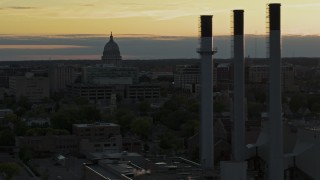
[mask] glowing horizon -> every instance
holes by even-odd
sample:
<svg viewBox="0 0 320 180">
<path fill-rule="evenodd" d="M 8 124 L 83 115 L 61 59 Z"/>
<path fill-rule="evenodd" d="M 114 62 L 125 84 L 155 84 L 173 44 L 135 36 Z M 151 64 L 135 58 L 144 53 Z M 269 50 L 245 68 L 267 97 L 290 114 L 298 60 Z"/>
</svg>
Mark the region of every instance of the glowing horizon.
<svg viewBox="0 0 320 180">
<path fill-rule="evenodd" d="M 198 19 L 201 14 L 214 14 L 213 25 L 214 35 L 230 35 L 230 14 L 233 9 L 245 9 L 245 34 L 264 35 L 266 31 L 266 3 L 282 3 L 282 34 L 287 35 L 320 35 L 320 25 L 310 20 L 320 15 L 320 3 L 315 0 L 305 0 L 302 2 L 299 0 L 277 0 L 273 1 L 239 0 L 231 0 L 227 2 L 221 2 L 217 0 L 203 0 L 200 2 L 193 0 L 164 0 L 160 1 L 140 0 L 133 1 L 123 0 L 112 1 L 108 0 L 70 0 L 66 1 L 58 0 L 54 1 L 20 0 L 2 0 L 0 3 L 0 23 L 5 25 L 0 28 L 0 34 L 23 35 L 94 34 L 108 35 L 111 30 L 116 34 L 144 35 L 167 36 L 188 36 L 192 37 L 198 35 Z"/>
</svg>

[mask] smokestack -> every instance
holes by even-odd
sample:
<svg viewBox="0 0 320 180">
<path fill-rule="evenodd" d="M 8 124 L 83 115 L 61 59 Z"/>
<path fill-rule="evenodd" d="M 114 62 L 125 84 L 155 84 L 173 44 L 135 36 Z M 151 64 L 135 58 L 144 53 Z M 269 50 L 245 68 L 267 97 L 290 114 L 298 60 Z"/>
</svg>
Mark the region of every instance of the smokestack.
<svg viewBox="0 0 320 180">
<path fill-rule="evenodd" d="M 269 166 L 269 180 L 284 180 L 283 154 L 283 134 L 282 119 L 281 112 L 282 114 L 281 97 L 281 34 L 280 25 L 281 20 L 280 15 L 281 15 L 280 8 L 281 4 L 269 4 L 269 34 L 270 32 L 269 41 L 270 45 L 269 54 L 269 114 Z"/>
<path fill-rule="evenodd" d="M 234 94 L 233 111 L 233 121 L 234 125 L 233 130 L 234 130 L 233 135 L 233 155 L 234 160 L 239 161 L 244 161 L 245 159 L 245 100 L 245 91 L 244 93 L 245 88 L 244 61 L 244 10 L 233 10 L 233 21 L 234 25 L 233 30 L 233 40 L 234 44 L 233 48 L 234 56 L 233 60 L 234 68 L 234 86 L 233 90 Z"/>
<path fill-rule="evenodd" d="M 200 94 L 201 102 L 200 106 L 201 112 L 200 117 L 201 115 L 200 140 L 200 158 L 201 164 L 203 169 L 207 171 L 212 171 L 214 167 L 214 145 L 213 122 L 213 61 L 212 57 L 214 53 L 213 49 L 212 32 L 212 15 L 202 15 L 201 18 L 201 31 L 200 48 L 198 52 L 201 58 L 200 67 L 200 81 L 201 85 Z"/>
</svg>

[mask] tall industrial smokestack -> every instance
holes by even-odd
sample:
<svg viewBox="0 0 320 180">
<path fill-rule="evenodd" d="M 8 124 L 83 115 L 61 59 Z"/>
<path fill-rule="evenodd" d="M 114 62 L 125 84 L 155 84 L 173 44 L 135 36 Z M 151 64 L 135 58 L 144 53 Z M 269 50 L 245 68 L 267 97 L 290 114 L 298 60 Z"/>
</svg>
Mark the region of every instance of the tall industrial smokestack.
<svg viewBox="0 0 320 180">
<path fill-rule="evenodd" d="M 269 41 L 270 45 L 269 54 L 269 114 L 269 166 L 269 180 L 284 180 L 283 154 L 283 130 L 281 112 L 282 114 L 281 101 L 281 38 L 281 32 L 280 27 L 281 23 L 281 17 L 280 8 L 281 4 L 269 4 L 269 26 L 270 34 Z"/>
<path fill-rule="evenodd" d="M 234 22 L 233 31 L 233 38 L 234 44 L 233 48 L 234 56 L 233 60 L 234 68 L 234 84 L 233 93 L 234 91 L 233 114 L 234 127 L 233 138 L 233 159 L 237 161 L 245 161 L 245 93 L 245 89 L 244 60 L 244 10 L 233 10 L 233 24 Z"/>
<path fill-rule="evenodd" d="M 198 52 L 201 56 L 200 69 L 201 73 L 200 74 L 201 91 L 200 89 L 201 103 L 200 107 L 201 111 L 201 116 L 200 139 L 200 158 L 201 164 L 203 169 L 209 171 L 213 170 L 214 166 L 214 150 L 213 119 L 213 61 L 212 57 L 214 53 L 213 49 L 212 32 L 212 15 L 202 15 L 201 18 L 201 31 L 200 48 Z"/>
</svg>

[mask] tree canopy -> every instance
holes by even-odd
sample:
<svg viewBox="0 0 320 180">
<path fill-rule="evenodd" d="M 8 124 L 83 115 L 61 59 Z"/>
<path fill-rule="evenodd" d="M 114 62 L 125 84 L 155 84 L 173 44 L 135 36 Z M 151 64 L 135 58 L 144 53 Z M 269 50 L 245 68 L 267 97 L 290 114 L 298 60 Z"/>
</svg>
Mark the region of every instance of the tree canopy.
<svg viewBox="0 0 320 180">
<path fill-rule="evenodd" d="M 131 130 L 142 138 L 145 139 L 147 139 L 149 134 L 152 126 L 152 118 L 148 117 L 136 117 L 131 123 Z"/>
<path fill-rule="evenodd" d="M 0 163 L 0 172 L 4 173 L 5 175 L 5 179 L 8 180 L 12 180 L 14 176 L 18 175 L 20 173 L 20 169 L 21 169 L 19 165 L 15 163 L 11 162 L 2 162 L 4 163 Z"/>
</svg>

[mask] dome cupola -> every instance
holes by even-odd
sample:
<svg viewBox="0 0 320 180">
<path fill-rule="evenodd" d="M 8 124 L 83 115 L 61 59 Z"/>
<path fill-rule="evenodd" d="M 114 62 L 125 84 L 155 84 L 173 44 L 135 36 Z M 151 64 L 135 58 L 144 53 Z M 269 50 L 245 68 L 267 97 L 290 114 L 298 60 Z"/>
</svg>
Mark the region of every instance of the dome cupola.
<svg viewBox="0 0 320 180">
<path fill-rule="evenodd" d="M 115 41 L 114 42 L 113 36 L 111 31 L 110 39 L 106 44 L 104 48 L 102 59 L 104 62 L 105 60 L 107 64 L 118 64 L 118 60 L 119 61 L 122 59 L 120 53 L 119 47 Z"/>
</svg>

